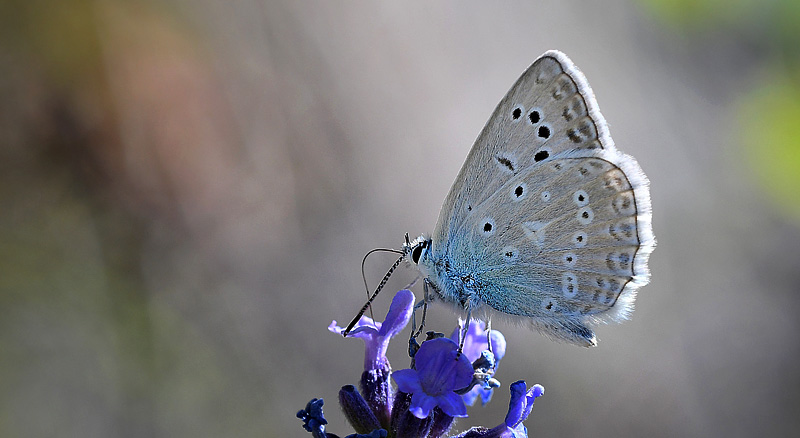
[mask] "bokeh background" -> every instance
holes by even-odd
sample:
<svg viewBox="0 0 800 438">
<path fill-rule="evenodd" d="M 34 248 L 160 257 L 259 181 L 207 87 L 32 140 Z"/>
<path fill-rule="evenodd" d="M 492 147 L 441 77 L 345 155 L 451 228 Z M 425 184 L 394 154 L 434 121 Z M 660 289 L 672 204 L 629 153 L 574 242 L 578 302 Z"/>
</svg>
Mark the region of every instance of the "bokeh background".
<svg viewBox="0 0 800 438">
<path fill-rule="evenodd" d="M 331 319 L 347 322 L 364 301 L 359 261 L 373 247 L 400 247 L 404 233 L 432 232 L 440 205 L 475 138 L 499 100 L 526 67 L 547 48 L 567 53 L 587 75 L 619 148 L 635 156 L 651 181 L 657 249 L 651 258 L 652 284 L 641 290 L 632 321 L 598 328 L 599 347 L 590 350 L 554 343 L 524 329 L 496 323 L 510 344 L 497 376 L 504 384 L 487 407 L 474 407 L 454 430 L 500 424 L 507 408 L 509 383 L 521 379 L 547 387 L 526 424 L 532 436 L 776 436 L 792 434 L 800 425 L 800 341 L 800 3 L 793 0 L 615 0 L 600 2 L 418 2 L 214 0 L 3 0 L 0 7 L 0 435 L 6 437 L 267 437 L 306 436 L 294 414 L 312 397 L 324 397 L 332 433 L 350 434 L 334 401 L 340 386 L 358 382 L 363 345 L 326 332 Z M 432 308 L 431 329 L 451 331 L 456 316 L 443 306 Z M 367 262 L 367 276 L 374 285 L 394 258 L 379 255 Z M 395 369 L 408 366 L 403 339 L 389 351 Z M 395 291 L 416 277 L 412 269 L 402 269 L 387 286 Z M 376 303 L 375 316 L 382 319 L 392 295 L 388 292 Z"/>
</svg>

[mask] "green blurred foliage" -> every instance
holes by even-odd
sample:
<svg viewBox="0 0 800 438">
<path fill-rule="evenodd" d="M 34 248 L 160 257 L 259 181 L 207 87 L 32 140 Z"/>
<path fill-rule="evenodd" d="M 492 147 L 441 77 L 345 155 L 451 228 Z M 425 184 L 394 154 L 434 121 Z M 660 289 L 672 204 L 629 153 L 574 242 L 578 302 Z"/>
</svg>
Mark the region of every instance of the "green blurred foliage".
<svg viewBox="0 0 800 438">
<path fill-rule="evenodd" d="M 751 14 L 760 2 L 752 0 L 638 0 L 652 16 L 661 22 L 678 30 L 683 29 L 698 29 L 738 23 L 743 20 L 747 15 Z"/>
<path fill-rule="evenodd" d="M 125 176 L 112 174 L 114 152 L 121 151 L 102 45 L 103 26 L 114 25 L 101 15 L 110 11 L 136 20 L 135 12 L 173 24 L 173 20 L 143 3 L 132 5 L 124 1 L 64 0 L 0 0 L 0 191 L 0 436 L 85 436 L 84 432 L 94 426 L 121 431 L 127 436 L 223 436 L 235 429 L 243 436 L 262 436 L 266 426 L 262 403 L 251 403 L 264 393 L 242 377 L 214 339 L 196 328 L 168 302 L 169 290 L 151 291 L 144 278 L 142 252 L 151 230 L 150 220 L 127 207 L 125 198 L 137 195 L 119 187 Z M 236 398 L 250 390 L 255 396 Z"/>
<path fill-rule="evenodd" d="M 0 39 L 7 47 L 37 64 L 54 84 L 65 88 L 88 79 L 101 80 L 101 49 L 98 39 L 96 3 L 88 0 L 60 0 L 56 2 L 43 0 L 8 0 L 0 3 Z"/>
<path fill-rule="evenodd" d="M 780 212 L 800 223 L 800 136 L 797 131 L 800 126 L 800 82 L 798 78 L 785 75 L 778 76 L 773 71 L 771 80 L 767 81 L 744 97 L 740 106 L 739 126 L 744 149 L 741 155 L 746 162 L 751 165 L 761 187 Z"/>
<path fill-rule="evenodd" d="M 722 29 L 737 33 L 746 33 L 755 30 L 759 34 L 774 41 L 771 42 L 790 48 L 790 43 L 798 41 L 800 25 L 800 2 L 795 0 L 638 0 L 650 16 L 676 32 L 690 38 Z"/>
<path fill-rule="evenodd" d="M 755 47 L 764 48 L 763 53 L 766 57 L 766 65 L 751 83 L 753 88 L 745 90 L 738 102 L 730 109 L 738 114 L 738 130 L 732 138 L 740 149 L 740 156 L 747 166 L 751 167 L 758 183 L 778 213 L 800 224 L 800 140 L 795 129 L 800 121 L 800 0 L 773 0 L 769 1 L 743 0 L 639 0 L 652 16 L 676 33 L 690 39 L 701 39 L 707 33 L 720 33 L 747 39 Z"/>
</svg>

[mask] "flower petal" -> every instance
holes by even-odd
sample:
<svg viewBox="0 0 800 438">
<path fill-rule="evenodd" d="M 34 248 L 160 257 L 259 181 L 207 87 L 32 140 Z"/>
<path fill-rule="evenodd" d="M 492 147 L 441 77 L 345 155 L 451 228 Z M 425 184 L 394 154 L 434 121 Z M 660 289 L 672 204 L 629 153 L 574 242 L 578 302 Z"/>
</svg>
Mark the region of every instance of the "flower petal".
<svg viewBox="0 0 800 438">
<path fill-rule="evenodd" d="M 521 420 L 524 421 L 529 416 L 534 404 L 534 400 L 538 397 L 544 394 L 544 386 L 536 384 L 526 392 L 526 405 L 523 419 Z"/>
<path fill-rule="evenodd" d="M 474 376 L 472 366 L 468 359 L 463 355 L 459 355 L 458 359 L 453 367 L 452 378 L 453 390 L 462 389 L 471 383 Z"/>
<path fill-rule="evenodd" d="M 473 367 L 464 354 L 458 355 L 458 344 L 447 338 L 438 338 L 423 342 L 415 357 L 415 361 L 420 380 L 424 391 L 430 395 L 435 396 L 466 387 L 473 379 Z"/>
<path fill-rule="evenodd" d="M 485 328 L 485 323 L 480 320 L 473 319 L 467 331 L 463 348 L 463 352 L 472 363 L 478 359 L 483 351 L 489 349 L 489 345 Z M 491 351 L 494 353 L 496 361 L 500 361 L 505 354 L 506 348 L 506 341 L 504 336 L 500 331 L 492 330 L 489 334 L 492 344 Z M 458 326 L 452 333 L 450 338 L 456 342 L 459 341 L 460 328 Z"/>
<path fill-rule="evenodd" d="M 506 349 L 506 341 L 504 336 L 501 332 L 496 330 L 492 330 L 490 334 L 492 346 L 492 352 L 494 353 L 496 361 L 500 361 L 503 357 L 505 353 Z"/>
<path fill-rule="evenodd" d="M 492 398 L 493 390 L 480 388 L 476 388 L 480 391 L 478 393 L 480 394 L 481 400 L 482 405 L 486 405 L 491 399 Z"/>
<path fill-rule="evenodd" d="M 331 324 L 328 326 L 328 330 L 336 334 L 341 334 L 343 331 L 345 329 L 337 325 L 337 321 L 333 320 Z"/>
<path fill-rule="evenodd" d="M 511 384 L 510 387 L 511 396 L 509 404 L 509 409 L 505 419 L 505 423 L 508 427 L 512 428 L 519 424 L 526 418 L 525 411 L 527 406 L 526 399 L 526 384 L 524 380 L 520 380 Z"/>
<path fill-rule="evenodd" d="M 396 383 L 398 387 L 398 390 L 409 394 L 423 393 L 418 371 L 410 369 L 405 369 L 392 372 L 392 378 Z"/>
<path fill-rule="evenodd" d="M 513 438 L 528 438 L 528 434 L 527 429 L 523 423 L 520 423 L 519 425 L 514 428 L 509 429 L 510 433 Z"/>
<path fill-rule="evenodd" d="M 378 337 L 378 329 L 372 326 L 364 325 L 357 326 L 348 333 L 347 337 L 359 338 L 367 340 L 372 340 Z"/>
<path fill-rule="evenodd" d="M 421 371 L 426 368 L 440 368 L 439 363 L 443 361 L 448 360 L 450 355 L 457 351 L 458 345 L 450 339 L 444 338 L 435 339 L 424 341 L 417 352 L 414 358 L 416 364 L 417 370 Z"/>
<path fill-rule="evenodd" d="M 465 404 L 472 407 L 479 396 L 481 388 L 479 386 L 475 386 L 468 392 L 462 395 L 462 399 L 463 399 Z"/>
<path fill-rule="evenodd" d="M 373 321 L 370 317 L 362 316 L 360 320 L 356 324 L 352 330 L 348 333 L 348 337 L 367 338 L 371 338 L 378 334 L 379 330 L 381 327 L 381 323 Z M 331 324 L 329 325 L 328 330 L 336 334 L 342 335 L 346 327 L 341 327 L 337 325 L 337 321 L 333 320 Z"/>
<path fill-rule="evenodd" d="M 378 334 L 381 336 L 393 337 L 403 329 L 409 321 L 413 310 L 415 297 L 411 291 L 405 289 L 400 291 L 394 296 L 388 312 Z"/>
<path fill-rule="evenodd" d="M 450 392 L 437 397 L 437 404 L 442 410 L 446 414 L 452 417 L 466 417 L 467 415 L 466 407 L 461 396 L 453 392 Z"/>
<path fill-rule="evenodd" d="M 472 319 L 465 335 L 464 343 L 462 352 L 469 360 L 471 362 L 475 361 L 480 355 L 482 351 L 488 348 L 485 335 L 483 337 L 483 331 L 484 323 L 476 319 Z M 454 342 L 458 343 L 460 339 L 460 335 L 464 322 L 463 320 L 459 319 L 459 324 L 454 330 L 450 337 Z"/>
<path fill-rule="evenodd" d="M 510 428 L 515 428 L 523 422 L 529 416 L 536 398 L 544 394 L 544 388 L 538 384 L 534 385 L 531 389 L 526 391 L 526 385 L 523 379 L 511 384 L 510 390 L 511 392 L 511 399 L 509 403 L 509 409 L 505 421 L 505 425 Z"/>
<path fill-rule="evenodd" d="M 428 395 L 423 392 L 417 392 L 412 394 L 411 404 L 409 410 L 414 416 L 420 419 L 424 419 L 428 417 L 433 409 L 437 404 L 437 399 Z"/>
</svg>

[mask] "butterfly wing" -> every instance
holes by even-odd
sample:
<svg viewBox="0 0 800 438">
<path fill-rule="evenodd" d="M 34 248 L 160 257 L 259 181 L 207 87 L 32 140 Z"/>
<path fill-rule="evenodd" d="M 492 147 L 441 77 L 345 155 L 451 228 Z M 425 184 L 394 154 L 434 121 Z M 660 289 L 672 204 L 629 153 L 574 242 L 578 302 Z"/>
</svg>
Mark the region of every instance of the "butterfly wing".
<svg viewBox="0 0 800 438">
<path fill-rule="evenodd" d="M 591 90 L 582 74 L 562 52 L 548 51 L 528 68 L 499 104 L 473 146 L 446 199 L 432 238 L 431 277 L 444 299 L 475 309 L 488 307 L 504 314 L 519 317 L 553 338 L 585 345 L 594 345 L 594 335 L 586 324 L 626 317 L 631 310 L 637 289 L 648 282 L 647 259 L 655 244 L 650 223 L 650 203 L 647 179 L 633 158 L 616 151 Z"/>
</svg>

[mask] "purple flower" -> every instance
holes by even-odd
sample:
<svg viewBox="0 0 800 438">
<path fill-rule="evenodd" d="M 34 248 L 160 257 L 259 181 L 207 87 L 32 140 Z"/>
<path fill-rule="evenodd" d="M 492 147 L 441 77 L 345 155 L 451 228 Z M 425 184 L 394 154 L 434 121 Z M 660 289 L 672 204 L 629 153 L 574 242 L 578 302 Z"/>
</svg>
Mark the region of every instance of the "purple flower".
<svg viewBox="0 0 800 438">
<path fill-rule="evenodd" d="M 325 426 L 328 422 L 324 417 L 322 408 L 324 401 L 321 399 L 314 398 L 309 402 L 304 410 L 300 410 L 297 414 L 297 417 L 303 421 L 303 426 L 306 431 L 311 432 L 314 438 L 326 438 Z"/>
<path fill-rule="evenodd" d="M 474 427 L 453 438 L 528 438 L 527 429 L 522 422 L 528 418 L 536 398 L 544 394 L 544 388 L 538 384 L 527 390 L 525 381 L 521 380 L 512 384 L 510 388 L 511 394 L 511 399 L 509 405 L 509 409 L 504 422 L 494 428 L 490 429 L 479 427 Z"/>
<path fill-rule="evenodd" d="M 470 406 L 474 405 L 477 398 L 480 397 L 483 405 L 489 402 L 492 396 L 492 387 L 489 386 L 488 381 L 500 360 L 503 358 L 506 348 L 506 341 L 502 333 L 496 330 L 491 330 L 490 337 L 492 346 L 491 350 L 494 355 L 494 370 L 492 370 L 491 375 L 487 375 L 485 381 L 479 382 L 481 385 L 473 387 L 470 391 L 462 395 L 465 403 Z M 463 350 L 463 354 L 473 363 L 479 359 L 490 348 L 485 329 L 485 322 L 478 320 L 472 320 L 466 333 Z M 461 323 L 454 331 L 450 338 L 458 342 Z"/>
<path fill-rule="evenodd" d="M 473 369 L 469 360 L 462 354 L 458 355 L 458 345 L 450 339 L 443 338 L 424 341 L 415 356 L 416 369 L 406 369 L 393 372 L 392 377 L 397 384 L 399 391 L 412 395 L 409 411 L 417 418 L 423 419 L 429 416 L 434 407 L 438 406 L 445 414 L 454 417 L 466 417 L 466 408 L 463 399 L 453 391 L 466 387 L 472 381 Z"/>
<path fill-rule="evenodd" d="M 327 421 L 324 416 L 322 407 L 324 403 L 322 399 L 314 398 L 309 402 L 304 410 L 300 410 L 297 415 L 303 422 L 303 428 L 310 432 L 314 438 L 339 438 L 334 434 L 325 432 Z M 348 435 L 344 438 L 386 438 L 388 432 L 384 429 L 375 429 L 367 433 L 362 434 L 358 433 Z"/>
<path fill-rule="evenodd" d="M 414 294 L 408 290 L 401 290 L 394 297 L 384 322 L 375 322 L 370 318 L 363 315 L 347 337 L 355 337 L 363 339 L 366 347 L 364 363 L 365 370 L 374 370 L 388 368 L 385 353 L 390 339 L 404 328 L 410 319 L 414 304 Z M 335 319 L 328 328 L 332 333 L 342 334 L 345 328 L 337 326 Z"/>
<path fill-rule="evenodd" d="M 481 321 L 472 321 L 465 334 L 463 351 L 459 351 L 458 344 L 440 333 L 428 332 L 428 338 L 418 349 L 412 361 L 412 368 L 391 373 L 391 367 L 385 355 L 390 340 L 406 326 L 413 312 L 414 296 L 409 290 L 401 290 L 395 296 L 383 324 L 366 317 L 361 317 L 349 334 L 364 340 L 366 349 L 359 391 L 352 385 L 344 385 L 339 393 L 339 405 L 356 433 L 344 438 L 441 438 L 447 435 L 456 417 L 467 417 L 465 400 L 471 404 L 480 396 L 485 404 L 491 396 L 489 389 L 500 385 L 493 377 L 497 363 L 505 354 L 506 344 L 503 335 L 497 330 L 487 334 Z M 523 380 L 510 385 L 511 399 L 505 420 L 495 428 L 474 427 L 452 438 L 527 438 L 527 430 L 523 423 L 529 416 L 535 399 L 543 394 L 544 388 L 538 384 L 528 390 Z M 303 422 L 303 427 L 316 438 L 340 438 L 326 431 L 327 422 L 323 415 L 321 399 L 313 399 L 297 415 Z M 331 332 L 340 334 L 345 330 L 334 322 L 328 327 Z M 397 384 L 397 391 L 393 388 L 389 378 L 390 374 Z M 452 337 L 458 339 L 458 331 Z"/>
<path fill-rule="evenodd" d="M 390 423 L 391 409 L 394 395 L 389 380 L 391 369 L 389 362 L 385 355 L 390 340 L 406 326 L 412 314 L 415 299 L 413 293 L 408 290 L 400 290 L 394 297 L 384 322 L 376 322 L 367 316 L 362 316 L 348 336 L 364 339 L 365 345 L 364 371 L 360 382 L 360 389 L 364 398 L 382 427 L 388 428 Z M 356 429 L 358 424 L 369 423 L 371 419 L 361 417 L 362 411 L 355 409 L 351 411 L 343 405 L 346 415 Z M 342 334 L 344 330 L 333 321 L 328 328 L 331 332 Z"/>
<path fill-rule="evenodd" d="M 522 422 L 527 419 L 531 412 L 535 399 L 544 394 L 544 387 L 537 384 L 527 390 L 525 381 L 521 380 L 510 385 L 511 399 L 509 405 L 509 410 L 503 424 L 499 425 L 492 430 L 498 432 L 500 437 L 527 438 L 527 430 Z"/>
</svg>

